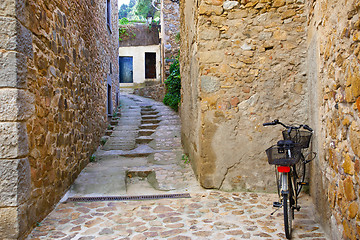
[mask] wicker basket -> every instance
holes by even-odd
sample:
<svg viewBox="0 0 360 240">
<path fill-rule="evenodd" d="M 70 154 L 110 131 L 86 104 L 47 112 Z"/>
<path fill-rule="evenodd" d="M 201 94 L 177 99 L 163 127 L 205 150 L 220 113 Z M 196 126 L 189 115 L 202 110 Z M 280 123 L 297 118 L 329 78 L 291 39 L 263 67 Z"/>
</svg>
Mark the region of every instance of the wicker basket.
<svg viewBox="0 0 360 240">
<path fill-rule="evenodd" d="M 295 165 L 300 159 L 301 153 L 301 148 L 303 148 L 299 145 L 296 146 L 291 148 L 286 148 L 275 145 L 266 150 L 266 152 L 268 159 L 268 163 L 272 165 L 276 165 L 289 166 Z"/>
<path fill-rule="evenodd" d="M 296 143 L 300 144 L 301 148 L 308 148 L 309 146 L 312 135 L 312 132 L 308 131 L 298 130 L 292 130 L 290 134 L 290 137 L 286 129 L 282 132 L 284 140 L 291 140 L 295 142 Z"/>
</svg>

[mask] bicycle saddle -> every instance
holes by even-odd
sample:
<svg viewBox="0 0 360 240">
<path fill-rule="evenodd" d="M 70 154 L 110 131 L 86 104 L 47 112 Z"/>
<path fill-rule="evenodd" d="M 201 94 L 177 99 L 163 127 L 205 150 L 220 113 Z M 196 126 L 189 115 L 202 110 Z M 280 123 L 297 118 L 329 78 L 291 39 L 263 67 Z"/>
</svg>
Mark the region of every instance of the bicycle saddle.
<svg viewBox="0 0 360 240">
<path fill-rule="evenodd" d="M 281 147 L 290 148 L 295 146 L 295 145 L 294 141 L 290 140 L 281 140 L 277 142 L 277 146 Z"/>
</svg>

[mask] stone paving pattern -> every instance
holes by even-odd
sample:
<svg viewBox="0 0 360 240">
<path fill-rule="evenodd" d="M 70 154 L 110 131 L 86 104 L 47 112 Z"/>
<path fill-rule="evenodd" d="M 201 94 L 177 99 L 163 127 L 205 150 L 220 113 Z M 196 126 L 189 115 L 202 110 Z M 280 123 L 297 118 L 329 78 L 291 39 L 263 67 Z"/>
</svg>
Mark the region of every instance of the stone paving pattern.
<svg viewBox="0 0 360 240">
<path fill-rule="evenodd" d="M 224 192 L 202 189 L 197 182 L 190 166 L 183 157 L 180 140 L 180 124 L 178 115 L 160 103 L 133 95 L 122 95 L 122 111 L 119 125 L 115 127 L 107 143 L 95 153 L 97 161 L 88 165 L 78 179 L 66 197 L 73 196 L 113 196 L 116 191 L 109 187 L 111 181 L 119 181 L 121 196 L 153 195 L 171 193 L 191 193 L 191 198 L 168 199 L 137 201 L 85 202 L 61 202 L 52 213 L 38 225 L 26 240 L 51 239 L 73 240 L 144 239 L 170 239 L 174 240 L 193 239 L 284 239 L 282 208 L 271 217 L 273 211 L 272 202 L 278 200 L 276 194 L 241 192 Z M 300 201 L 302 207 L 300 212 L 295 212 L 293 239 L 328 239 L 318 223 L 314 221 L 313 206 L 308 196 L 303 194 Z M 148 129 L 148 124 L 157 125 L 147 141 L 139 140 L 143 128 Z M 103 180 L 91 182 L 88 178 L 96 177 L 96 170 Z M 154 172 L 151 182 L 149 177 L 140 177 L 141 173 Z M 84 190 L 89 184 L 100 185 L 96 187 Z M 148 123 L 147 119 L 161 120 L 154 123 Z M 111 174 L 104 180 L 110 171 L 118 172 L 118 175 Z M 156 113 L 154 118 L 144 112 Z M 137 130 L 138 135 L 134 134 Z"/>
</svg>

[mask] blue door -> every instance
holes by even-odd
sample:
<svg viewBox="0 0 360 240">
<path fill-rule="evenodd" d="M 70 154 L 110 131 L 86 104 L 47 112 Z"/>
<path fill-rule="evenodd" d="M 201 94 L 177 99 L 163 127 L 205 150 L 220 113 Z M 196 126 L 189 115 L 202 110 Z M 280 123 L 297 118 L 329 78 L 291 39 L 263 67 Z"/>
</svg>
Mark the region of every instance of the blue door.
<svg viewBox="0 0 360 240">
<path fill-rule="evenodd" d="M 120 83 L 133 83 L 133 57 L 119 57 L 119 73 Z"/>
</svg>

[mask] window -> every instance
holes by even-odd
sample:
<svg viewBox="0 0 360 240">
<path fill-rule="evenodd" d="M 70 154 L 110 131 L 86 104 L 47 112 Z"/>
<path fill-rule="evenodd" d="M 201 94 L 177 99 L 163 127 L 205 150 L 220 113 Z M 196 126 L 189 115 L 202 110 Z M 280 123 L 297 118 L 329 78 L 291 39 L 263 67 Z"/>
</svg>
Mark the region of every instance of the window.
<svg viewBox="0 0 360 240">
<path fill-rule="evenodd" d="M 107 0 L 107 17 L 106 15 L 107 19 L 107 25 L 109 29 L 109 30 L 111 34 L 111 0 Z"/>
<path fill-rule="evenodd" d="M 108 116 L 111 116 L 112 114 L 112 96 L 111 85 L 108 84 L 108 93 L 107 95 L 108 99 L 107 104 Z"/>
</svg>

